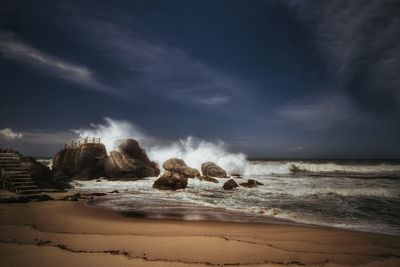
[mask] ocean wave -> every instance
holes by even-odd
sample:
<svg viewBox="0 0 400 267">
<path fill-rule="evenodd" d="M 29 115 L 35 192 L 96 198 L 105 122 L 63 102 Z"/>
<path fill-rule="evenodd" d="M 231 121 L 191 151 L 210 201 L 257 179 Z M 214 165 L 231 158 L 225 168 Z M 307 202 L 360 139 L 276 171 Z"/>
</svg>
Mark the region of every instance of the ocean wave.
<svg viewBox="0 0 400 267">
<path fill-rule="evenodd" d="M 244 175 L 250 175 L 293 174 L 305 174 L 318 175 L 343 176 L 348 175 L 346 176 L 373 177 L 383 176 L 388 177 L 400 177 L 400 164 L 389 164 L 383 163 L 366 165 L 368 164 L 349 164 L 327 163 L 293 161 L 249 161 L 245 168 Z"/>
</svg>

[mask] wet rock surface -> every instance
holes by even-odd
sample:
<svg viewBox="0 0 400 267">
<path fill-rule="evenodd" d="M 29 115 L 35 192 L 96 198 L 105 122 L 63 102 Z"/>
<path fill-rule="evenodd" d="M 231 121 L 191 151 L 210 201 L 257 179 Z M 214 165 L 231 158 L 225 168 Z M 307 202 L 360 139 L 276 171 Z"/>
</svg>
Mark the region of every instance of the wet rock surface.
<svg viewBox="0 0 400 267">
<path fill-rule="evenodd" d="M 227 178 L 227 174 L 225 170 L 224 170 L 213 162 L 206 162 L 202 164 L 201 168 L 203 175 L 208 176 L 222 178 Z"/>
<path fill-rule="evenodd" d="M 239 187 L 239 186 L 236 182 L 235 180 L 231 179 L 229 180 L 228 181 L 224 183 L 223 188 L 225 190 L 231 190 L 237 187 Z"/>
</svg>

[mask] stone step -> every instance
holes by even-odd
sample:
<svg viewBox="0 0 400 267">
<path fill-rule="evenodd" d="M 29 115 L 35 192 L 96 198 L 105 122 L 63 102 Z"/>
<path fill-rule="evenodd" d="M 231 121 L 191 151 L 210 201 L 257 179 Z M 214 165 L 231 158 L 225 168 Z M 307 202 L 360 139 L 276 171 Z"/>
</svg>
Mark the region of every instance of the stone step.
<svg viewBox="0 0 400 267">
<path fill-rule="evenodd" d="M 5 175 L 10 178 L 29 178 L 31 177 L 29 173 L 25 172 L 17 173 L 10 173 L 4 172 Z"/>
<path fill-rule="evenodd" d="M 31 179 L 33 178 L 27 177 L 23 178 L 15 178 L 9 179 L 11 183 L 12 182 L 30 182 L 34 181 Z"/>
<path fill-rule="evenodd" d="M 17 157 L 0 157 L 0 161 L 18 161 L 21 160 Z"/>
<path fill-rule="evenodd" d="M 29 190 L 33 190 L 40 189 L 35 185 L 29 185 L 27 186 L 14 186 L 14 187 L 16 191 L 16 192 Z"/>
<path fill-rule="evenodd" d="M 21 163 L 10 163 L 6 164 L 1 164 L 0 166 L 2 166 L 2 168 L 15 168 L 22 167 Z"/>
<path fill-rule="evenodd" d="M 0 164 L 16 163 L 20 163 L 21 162 L 17 159 L 8 159 L 0 158 Z"/>
<path fill-rule="evenodd" d="M 19 156 L 14 153 L 0 153 L 0 158 L 5 157 L 17 157 Z"/>
<path fill-rule="evenodd" d="M 21 163 L 17 161 L 18 162 L 10 162 L 4 163 L 0 163 L 0 166 L 6 167 L 9 166 L 21 166 Z"/>
<path fill-rule="evenodd" d="M 31 178 L 28 174 L 28 176 L 18 176 L 8 177 L 8 180 L 13 181 L 24 180 L 31 179 L 32 181 L 32 176 Z"/>
<path fill-rule="evenodd" d="M 32 181 L 12 181 L 12 183 L 14 187 L 27 186 L 38 186 Z"/>
<path fill-rule="evenodd" d="M 16 173 L 27 172 L 27 169 L 23 168 L 17 168 L 19 169 L 13 168 L 5 168 L 2 170 L 8 173 Z"/>
<path fill-rule="evenodd" d="M 41 190 L 39 189 L 35 189 L 19 190 L 17 188 L 16 193 L 21 195 L 36 194 L 40 194 L 41 192 Z"/>
<path fill-rule="evenodd" d="M 25 172 L 20 171 L 22 172 L 4 172 L 3 170 L 3 174 L 7 175 L 9 177 L 30 177 L 30 174 L 29 173 L 24 171 Z"/>
</svg>

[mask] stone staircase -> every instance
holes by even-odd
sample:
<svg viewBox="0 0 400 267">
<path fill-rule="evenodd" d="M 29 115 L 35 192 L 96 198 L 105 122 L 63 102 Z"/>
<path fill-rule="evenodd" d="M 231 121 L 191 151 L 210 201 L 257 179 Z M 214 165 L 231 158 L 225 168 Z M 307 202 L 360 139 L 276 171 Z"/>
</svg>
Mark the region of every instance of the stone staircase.
<svg viewBox="0 0 400 267">
<path fill-rule="evenodd" d="M 17 152 L 10 150 L 0 150 L 0 165 L 2 184 L 3 182 L 3 188 L 7 189 L 21 195 L 28 197 L 34 197 L 41 194 L 41 191 L 30 176 L 30 175 L 27 169 L 23 167 L 20 156 Z"/>
</svg>

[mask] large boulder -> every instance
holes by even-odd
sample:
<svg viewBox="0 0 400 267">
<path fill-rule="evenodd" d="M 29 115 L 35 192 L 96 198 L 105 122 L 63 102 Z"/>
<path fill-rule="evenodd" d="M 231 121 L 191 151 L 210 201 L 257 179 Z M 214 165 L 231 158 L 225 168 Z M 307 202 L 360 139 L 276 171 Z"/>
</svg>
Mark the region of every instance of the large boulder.
<svg viewBox="0 0 400 267">
<path fill-rule="evenodd" d="M 165 161 L 162 165 L 164 169 L 173 173 L 178 173 L 182 175 L 187 178 L 192 178 L 199 177 L 200 173 L 197 169 L 187 166 L 185 162 L 181 159 L 176 158 L 172 158 Z"/>
<path fill-rule="evenodd" d="M 230 179 L 228 181 L 224 183 L 223 188 L 225 190 L 231 190 L 237 187 L 239 187 L 239 185 L 234 181 L 236 180 Z"/>
<path fill-rule="evenodd" d="M 152 188 L 156 188 L 162 190 L 174 190 L 183 189 L 187 187 L 188 182 L 188 178 L 186 177 L 182 174 L 176 172 L 174 173 L 169 171 L 165 171 L 162 176 L 155 181 Z"/>
<path fill-rule="evenodd" d="M 122 140 L 119 146 L 119 151 L 112 151 L 108 157 L 105 162 L 105 176 L 112 178 L 132 178 L 136 179 L 146 177 L 154 176 L 158 176 L 160 172 L 155 162 L 150 161 L 144 149 L 142 149 L 137 141 L 132 139 Z"/>
<path fill-rule="evenodd" d="M 159 170 L 154 162 L 150 162 L 146 164 L 142 161 L 136 159 L 122 152 L 116 151 L 112 151 L 109 156 L 105 161 L 105 176 L 112 178 L 140 178 L 152 176 L 159 176 Z"/>
<path fill-rule="evenodd" d="M 201 168 L 203 175 L 208 176 L 222 178 L 227 178 L 227 174 L 225 170 L 224 170 L 213 162 L 206 162 L 201 165 Z"/>
<path fill-rule="evenodd" d="M 76 148 L 67 148 L 63 149 L 56 154 L 53 158 L 53 170 L 55 174 L 56 178 L 65 180 L 73 178 L 76 179 L 93 179 L 104 175 L 104 162 L 107 157 L 106 149 L 103 144 L 95 143 L 96 144 L 89 143 L 91 144 L 83 144 Z"/>
</svg>

